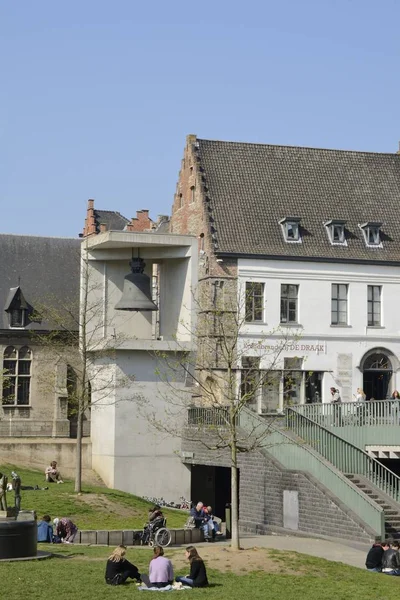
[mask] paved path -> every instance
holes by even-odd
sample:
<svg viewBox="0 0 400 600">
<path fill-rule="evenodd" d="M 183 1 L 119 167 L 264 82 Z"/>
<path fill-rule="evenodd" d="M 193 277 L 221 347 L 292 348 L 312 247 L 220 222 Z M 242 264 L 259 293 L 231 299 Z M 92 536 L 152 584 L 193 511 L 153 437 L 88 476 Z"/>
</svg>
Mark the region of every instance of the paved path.
<svg viewBox="0 0 400 600">
<path fill-rule="evenodd" d="M 241 547 L 246 548 L 260 547 L 281 550 L 293 551 L 337 562 L 342 562 L 349 565 L 360 568 L 365 569 L 365 563 L 366 555 L 369 549 L 368 544 L 352 543 L 346 540 L 334 542 L 321 539 L 298 536 L 274 535 L 262 535 L 252 536 L 246 534 L 241 536 Z M 225 541 L 218 542 L 218 544 L 229 545 L 229 541 Z M 203 543 L 197 545 L 206 545 Z"/>
<path fill-rule="evenodd" d="M 358 544 L 351 545 L 349 541 L 337 542 L 333 542 L 320 539 L 295 536 L 271 535 L 260 535 L 252 537 L 243 537 L 240 544 L 244 548 L 257 547 L 274 548 L 272 549 L 294 551 L 337 562 L 342 562 L 346 564 L 365 569 L 365 560 L 369 547 L 368 545 Z"/>
</svg>

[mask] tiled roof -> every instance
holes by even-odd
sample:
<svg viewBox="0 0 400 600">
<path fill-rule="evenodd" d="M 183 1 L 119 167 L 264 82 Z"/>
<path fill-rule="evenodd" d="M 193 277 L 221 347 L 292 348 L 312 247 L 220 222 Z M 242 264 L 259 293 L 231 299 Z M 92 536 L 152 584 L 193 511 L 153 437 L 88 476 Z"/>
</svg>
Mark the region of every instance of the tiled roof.
<svg viewBox="0 0 400 600">
<path fill-rule="evenodd" d="M 206 189 L 206 193 L 217 252 L 224 253 L 286 257 L 400 262 L 400 155 L 387 154 L 215 141 L 198 139 L 195 146 Z M 383 248 L 367 248 L 359 225 L 368 221 L 383 222 L 382 230 Z M 347 246 L 331 246 L 324 223 L 332 219 L 346 220 Z M 301 216 L 300 228 L 302 243 L 285 243 L 279 221 L 288 216 Z"/>
<path fill-rule="evenodd" d="M 98 233 L 99 231 L 100 224 L 106 224 L 109 231 L 119 231 L 124 230 L 125 226 L 130 222 L 129 219 L 127 219 L 117 211 L 99 210 L 94 209 L 94 214 L 96 222 L 96 226 Z"/>
<path fill-rule="evenodd" d="M 64 238 L 0 234 L 0 330 L 9 329 L 9 321 L 8 316 L 4 309 L 8 307 L 16 292 L 11 289 L 20 287 L 25 300 L 36 310 L 41 306 L 57 309 L 57 317 L 62 317 L 63 306 L 67 307 L 67 311 L 78 309 L 79 295 L 79 262 L 81 240 Z M 28 325 L 25 329 L 45 330 L 59 328 L 45 322 L 39 323 L 35 322 Z"/>
</svg>

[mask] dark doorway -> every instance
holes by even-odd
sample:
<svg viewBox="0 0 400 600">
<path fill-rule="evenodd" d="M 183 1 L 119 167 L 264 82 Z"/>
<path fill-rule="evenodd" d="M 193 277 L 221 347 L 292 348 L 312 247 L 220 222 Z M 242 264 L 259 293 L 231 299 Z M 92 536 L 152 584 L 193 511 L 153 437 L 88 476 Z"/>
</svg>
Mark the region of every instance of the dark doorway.
<svg viewBox="0 0 400 600">
<path fill-rule="evenodd" d="M 200 465 L 195 465 L 191 467 L 191 499 L 194 504 L 200 501 L 207 505 L 212 505 L 214 514 L 225 521 L 225 506 L 231 502 L 231 469 L 227 467 L 206 466 Z"/>
<path fill-rule="evenodd" d="M 400 476 L 400 460 L 398 459 L 386 459 L 380 458 L 376 460 L 394 473 L 399 476 Z"/>
<path fill-rule="evenodd" d="M 312 372 L 306 372 L 306 384 L 305 388 L 306 404 L 315 403 L 322 403 L 322 384 L 323 372 L 314 371 Z"/>
<path fill-rule="evenodd" d="M 392 365 L 388 357 L 384 352 L 377 350 L 365 358 L 363 365 L 363 387 L 367 400 L 375 399 L 376 400 L 385 400 L 389 395 L 390 383 L 392 375 Z"/>
<path fill-rule="evenodd" d="M 369 400 L 373 399 L 378 400 L 382 400 L 386 399 L 389 395 L 389 386 L 392 374 L 392 371 L 365 371 L 363 377 L 363 388 L 366 395 L 366 399 Z"/>
</svg>

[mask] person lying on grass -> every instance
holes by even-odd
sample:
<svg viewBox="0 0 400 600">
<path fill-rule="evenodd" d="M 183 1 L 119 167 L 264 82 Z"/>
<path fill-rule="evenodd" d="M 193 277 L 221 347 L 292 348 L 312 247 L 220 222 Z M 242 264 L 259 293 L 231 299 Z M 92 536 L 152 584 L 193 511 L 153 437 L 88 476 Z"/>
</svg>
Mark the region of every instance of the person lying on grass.
<svg viewBox="0 0 400 600">
<path fill-rule="evenodd" d="M 176 577 L 176 582 L 179 582 L 190 587 L 204 587 L 208 586 L 208 582 L 205 565 L 194 546 L 188 546 L 185 552 L 185 556 L 189 562 L 190 566 L 190 572 L 188 576 L 182 577 Z"/>
<path fill-rule="evenodd" d="M 126 547 L 122 545 L 118 545 L 109 557 L 106 566 L 105 579 L 107 584 L 112 585 L 119 585 L 125 583 L 128 578 L 136 579 L 141 584 L 141 576 L 136 566 L 125 559 Z"/>
<path fill-rule="evenodd" d="M 164 551 L 162 547 L 156 546 L 153 550 L 154 555 L 150 562 L 149 569 L 149 574 L 150 586 L 161 588 L 173 584 L 174 575 L 171 561 L 164 556 Z"/>
</svg>

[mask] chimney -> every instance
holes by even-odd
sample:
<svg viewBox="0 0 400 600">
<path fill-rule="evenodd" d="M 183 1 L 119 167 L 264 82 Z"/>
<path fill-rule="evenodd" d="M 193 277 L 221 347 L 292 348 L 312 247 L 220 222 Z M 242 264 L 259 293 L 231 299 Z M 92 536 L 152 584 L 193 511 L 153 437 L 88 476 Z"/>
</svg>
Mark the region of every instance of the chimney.
<svg viewBox="0 0 400 600">
<path fill-rule="evenodd" d="M 86 237 L 91 235 L 96 234 L 96 221 L 94 211 L 94 199 L 89 199 L 87 205 L 87 213 L 82 237 Z"/>
</svg>

